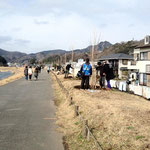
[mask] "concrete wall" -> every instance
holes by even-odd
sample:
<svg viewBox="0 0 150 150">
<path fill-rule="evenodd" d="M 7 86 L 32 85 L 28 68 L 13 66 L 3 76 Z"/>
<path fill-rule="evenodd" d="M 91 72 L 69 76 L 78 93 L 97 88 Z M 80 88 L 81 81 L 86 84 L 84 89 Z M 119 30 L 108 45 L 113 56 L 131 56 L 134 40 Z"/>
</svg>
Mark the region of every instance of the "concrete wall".
<svg viewBox="0 0 150 150">
<path fill-rule="evenodd" d="M 146 73 L 146 65 L 150 65 L 150 60 L 148 61 L 138 61 L 137 60 L 136 65 L 131 65 L 131 60 L 128 64 L 128 69 L 135 69 L 139 70 L 140 73 Z"/>
</svg>

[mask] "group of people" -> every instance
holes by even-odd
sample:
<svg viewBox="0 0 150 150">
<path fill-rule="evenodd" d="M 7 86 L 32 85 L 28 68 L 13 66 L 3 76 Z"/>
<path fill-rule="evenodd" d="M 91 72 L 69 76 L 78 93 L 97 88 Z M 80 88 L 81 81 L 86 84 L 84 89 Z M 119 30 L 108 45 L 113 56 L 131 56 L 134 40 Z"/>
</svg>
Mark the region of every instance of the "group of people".
<svg viewBox="0 0 150 150">
<path fill-rule="evenodd" d="M 114 68 L 111 68 L 108 62 L 104 61 L 102 62 L 98 62 L 97 66 L 96 67 L 96 74 L 98 75 L 96 75 L 99 79 L 99 83 L 101 88 L 111 89 L 110 80 L 114 78 L 113 69 Z M 89 83 L 90 77 L 92 74 L 92 67 L 89 61 L 89 58 L 87 58 L 85 63 L 82 66 L 80 70 L 81 76 L 81 89 L 89 89 Z M 105 87 L 105 81 L 107 81 L 107 87 Z"/>
<path fill-rule="evenodd" d="M 41 67 L 40 66 L 36 66 L 33 70 L 32 66 L 25 66 L 24 72 L 25 78 L 27 81 L 29 78 L 30 82 L 32 79 L 33 73 L 36 81 L 38 79 L 38 75 L 41 71 Z"/>
</svg>

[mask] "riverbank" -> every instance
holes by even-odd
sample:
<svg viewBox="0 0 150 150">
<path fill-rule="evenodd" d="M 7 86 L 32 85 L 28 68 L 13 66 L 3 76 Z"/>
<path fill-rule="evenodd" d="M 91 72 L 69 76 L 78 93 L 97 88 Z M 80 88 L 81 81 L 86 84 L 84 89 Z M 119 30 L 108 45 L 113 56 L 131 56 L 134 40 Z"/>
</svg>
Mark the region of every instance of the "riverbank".
<svg viewBox="0 0 150 150">
<path fill-rule="evenodd" d="M 88 121 L 90 127 L 93 133 L 99 142 L 102 146 L 104 150 L 146 150 L 150 149 L 150 129 L 149 125 L 150 121 L 150 102 L 141 97 L 122 92 L 115 90 L 106 91 L 104 90 L 95 90 L 97 91 L 89 90 L 81 90 L 77 87 L 80 87 L 80 80 L 68 79 L 64 79 L 64 75 L 58 75 L 58 77 L 64 86 L 69 92 L 73 98 L 75 104 L 79 106 L 79 110 L 84 118 Z M 96 148 L 90 143 L 83 139 L 81 135 L 81 124 L 79 118 L 74 118 L 74 107 L 68 106 L 68 102 L 64 99 L 66 98 L 62 91 L 59 88 L 54 77 L 52 76 L 54 83 L 54 88 L 56 92 L 56 99 L 59 99 L 58 103 L 59 103 L 58 111 L 57 113 L 58 119 L 57 123 L 60 125 L 60 129 L 65 135 L 65 139 L 68 146 L 70 150 L 77 150 L 75 149 L 81 150 L 85 149 L 86 150 L 92 150 L 90 149 L 96 150 Z"/>
<path fill-rule="evenodd" d="M 0 80 L 0 86 L 4 85 L 10 82 L 12 82 L 23 77 L 24 75 L 23 70 L 25 69 L 22 67 L 18 67 L 20 68 L 14 67 L 0 67 L 0 71 L 3 72 L 8 72 L 8 71 L 12 72 L 12 75 L 7 78 Z"/>
</svg>

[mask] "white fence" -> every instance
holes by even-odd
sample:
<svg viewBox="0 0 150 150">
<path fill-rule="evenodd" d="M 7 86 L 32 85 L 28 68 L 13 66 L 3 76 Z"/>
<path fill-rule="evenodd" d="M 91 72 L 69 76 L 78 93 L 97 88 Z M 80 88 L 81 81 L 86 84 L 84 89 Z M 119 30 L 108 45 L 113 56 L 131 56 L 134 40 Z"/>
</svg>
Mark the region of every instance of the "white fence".
<svg viewBox="0 0 150 150">
<path fill-rule="evenodd" d="M 119 89 L 121 91 L 127 91 L 127 87 L 129 91 L 132 92 L 137 95 L 142 96 L 147 99 L 150 99 L 150 87 L 140 85 L 136 85 L 134 82 L 130 84 L 129 83 L 129 87 L 126 82 L 127 81 L 112 80 L 110 82 L 112 87 L 115 88 Z"/>
</svg>

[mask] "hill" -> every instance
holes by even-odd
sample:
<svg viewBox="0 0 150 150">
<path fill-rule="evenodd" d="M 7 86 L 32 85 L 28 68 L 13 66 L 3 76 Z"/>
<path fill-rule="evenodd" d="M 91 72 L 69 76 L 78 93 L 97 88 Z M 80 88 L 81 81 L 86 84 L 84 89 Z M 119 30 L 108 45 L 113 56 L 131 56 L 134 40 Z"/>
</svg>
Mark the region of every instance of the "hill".
<svg viewBox="0 0 150 150">
<path fill-rule="evenodd" d="M 65 61 L 65 52 L 66 54 L 66 61 L 68 61 L 72 59 L 72 51 L 65 51 L 64 53 L 57 55 L 59 54 L 56 54 L 52 56 L 52 55 L 42 60 L 46 63 L 50 62 L 48 63 L 54 62 L 59 60 L 60 61 L 64 63 Z M 81 49 L 77 49 L 73 50 L 74 60 L 75 61 L 76 61 L 80 58 L 84 58 L 83 59 L 87 57 L 90 57 L 91 49 L 92 49 L 92 45 L 88 46 L 87 48 Z M 100 42 L 100 43 L 94 46 L 96 51 L 99 53 L 100 53 L 105 49 L 110 47 L 111 46 L 113 45 L 110 42 L 106 41 L 102 42 Z"/>
<path fill-rule="evenodd" d="M 36 53 L 27 54 L 19 52 L 11 52 L 0 49 L 0 55 L 5 58 L 8 62 L 26 63 L 30 62 L 30 60 L 34 59 L 41 62 L 48 63 L 54 62 L 58 61 L 65 62 L 65 53 L 66 55 L 66 61 L 68 61 L 72 59 L 72 51 L 68 51 L 59 49 L 53 50 L 47 50 Z M 94 46 L 95 52 L 94 51 L 94 56 L 95 60 L 97 60 L 102 56 L 111 54 L 118 53 L 132 54 L 133 51 L 136 46 L 140 45 L 145 41 L 143 40 L 139 41 L 130 41 L 113 44 L 113 45 L 107 41 L 101 42 L 98 44 Z M 91 51 L 92 47 L 91 45 L 86 48 L 80 49 L 76 49 L 73 51 L 74 57 L 74 61 L 76 61 L 80 58 L 81 58 L 91 57 Z"/>
<path fill-rule="evenodd" d="M 27 54 L 19 52 L 15 52 L 17 51 L 13 52 L 8 51 L 1 49 L 0 50 L 0 56 L 4 57 L 7 61 L 8 62 L 17 62 L 15 61 L 19 59 L 19 58 L 27 56 Z"/>
<path fill-rule="evenodd" d="M 100 53 L 95 54 L 95 58 L 99 59 L 101 56 L 105 56 L 111 54 L 122 53 L 132 55 L 133 53 L 134 48 L 142 44 L 143 46 L 144 40 L 136 41 L 131 40 L 131 41 L 124 42 L 118 43 L 117 43 L 113 45 L 108 48 L 105 49 Z"/>
<path fill-rule="evenodd" d="M 111 54 L 121 53 L 128 54 L 132 54 L 135 47 L 139 45 L 145 41 L 142 40 L 140 41 L 129 41 L 125 42 L 117 43 L 113 45 L 108 42 L 108 44 L 105 40 L 105 42 L 98 43 L 100 44 L 94 46 L 94 59 L 97 60 L 102 56 L 108 55 Z M 90 47 L 84 48 L 86 49 L 74 50 L 74 61 L 77 61 L 77 59 L 81 58 L 85 59 L 87 57 L 91 58 L 91 52 L 92 46 L 88 46 Z M 49 58 L 43 60 L 46 62 L 55 62 L 59 60 L 64 63 L 65 57 L 64 55 L 60 57 L 61 56 L 56 55 L 52 57 L 47 57 Z M 66 60 L 68 61 L 71 60 L 72 56 L 72 52 L 68 52 L 66 58 L 67 56 Z"/>
<path fill-rule="evenodd" d="M 60 49 L 51 50 L 41 51 L 42 52 L 28 54 L 19 52 L 11 52 L 1 49 L 0 50 L 0 55 L 4 57 L 8 62 L 19 63 L 27 63 L 31 60 L 29 59 L 36 59 L 38 61 L 43 61 L 44 59 L 44 62 L 50 62 L 54 60 L 58 59 L 59 56 L 63 56 L 66 52 L 68 61 L 71 57 L 72 51 L 68 51 Z M 76 60 L 79 58 L 83 57 L 87 55 L 88 52 L 89 54 L 92 46 L 88 46 L 87 48 L 82 49 L 78 49 L 74 50 L 75 56 L 76 56 L 75 59 Z M 109 48 L 112 44 L 106 41 L 102 42 L 101 42 L 97 45 L 94 46 L 98 49 L 96 50 L 102 52 L 105 48 Z"/>
</svg>

